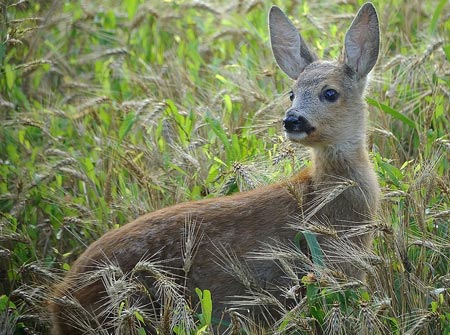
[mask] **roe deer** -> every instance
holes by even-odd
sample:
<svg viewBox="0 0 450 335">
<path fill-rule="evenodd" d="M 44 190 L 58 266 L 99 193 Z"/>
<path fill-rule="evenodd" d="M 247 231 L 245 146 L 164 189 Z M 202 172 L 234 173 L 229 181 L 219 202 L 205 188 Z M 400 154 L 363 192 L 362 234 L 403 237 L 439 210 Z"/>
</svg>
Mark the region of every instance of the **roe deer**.
<svg viewBox="0 0 450 335">
<path fill-rule="evenodd" d="M 88 247 L 73 265 L 64 280 L 56 286 L 50 306 L 53 322 L 53 334 L 63 335 L 83 333 L 80 319 L 87 317 L 88 326 L 96 332 L 109 327 L 113 311 L 107 300 L 110 291 L 105 278 L 92 274 L 113 262 L 122 273 L 134 273 L 137 264 L 146 260 L 164 260 L 163 265 L 172 271 L 178 282 L 186 287 L 186 297 L 195 297 L 195 288 L 210 290 L 213 300 L 213 314 L 219 317 L 227 303 L 234 297 L 243 295 L 249 287 L 241 282 L 214 259 L 220 245 L 237 259 L 244 260 L 253 271 L 259 283 L 265 290 L 274 292 L 286 276 L 275 261 L 256 260 L 248 256 L 265 244 L 277 241 L 288 244 L 296 233 L 288 226 L 303 213 L 313 213 L 307 218 L 311 224 L 326 222 L 343 236 L 343 231 L 363 225 L 373 218 L 378 206 L 380 189 L 366 147 L 366 125 L 367 113 L 364 97 L 367 77 L 377 60 L 379 49 L 379 28 L 377 15 L 372 3 L 366 3 L 360 9 L 346 34 L 342 59 L 338 61 L 322 61 L 312 52 L 287 16 L 277 7 L 271 7 L 269 15 L 269 26 L 272 51 L 280 68 L 295 81 L 290 94 L 292 105 L 287 111 L 283 121 L 286 137 L 290 140 L 310 147 L 312 151 L 312 165 L 288 181 L 229 196 L 179 204 L 144 215 L 118 229 L 110 231 Z M 138 279 L 145 285 L 145 293 L 161 298 L 156 271 Z M 187 252 L 183 235 L 189 229 L 196 231 L 198 241 L 190 251 L 192 258 L 188 268 L 183 260 Z M 344 180 L 351 181 L 351 185 L 330 201 L 320 202 L 330 185 L 339 185 Z M 367 248 L 371 241 L 370 235 L 348 237 L 356 245 Z M 343 272 L 361 279 L 364 275 L 349 264 L 341 263 Z M 326 255 L 328 239 L 319 239 Z M 73 304 L 83 307 L 85 313 L 74 312 Z M 195 227 L 189 227 L 189 219 L 196 222 Z M 139 299 L 139 291 L 130 292 Z"/>
</svg>

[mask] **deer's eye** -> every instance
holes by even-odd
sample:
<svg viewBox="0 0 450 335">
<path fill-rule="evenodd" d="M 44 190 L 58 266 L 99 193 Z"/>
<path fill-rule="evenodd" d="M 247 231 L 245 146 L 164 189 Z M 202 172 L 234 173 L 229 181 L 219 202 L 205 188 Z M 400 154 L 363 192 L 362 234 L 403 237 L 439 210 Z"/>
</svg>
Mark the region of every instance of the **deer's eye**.
<svg viewBox="0 0 450 335">
<path fill-rule="evenodd" d="M 293 101 L 295 97 L 294 92 L 292 91 L 289 92 L 289 97 L 290 101 Z"/>
<path fill-rule="evenodd" d="M 323 93 L 323 97 L 326 101 L 330 102 L 334 102 L 338 100 L 339 95 L 337 91 L 333 89 L 326 89 Z"/>
</svg>

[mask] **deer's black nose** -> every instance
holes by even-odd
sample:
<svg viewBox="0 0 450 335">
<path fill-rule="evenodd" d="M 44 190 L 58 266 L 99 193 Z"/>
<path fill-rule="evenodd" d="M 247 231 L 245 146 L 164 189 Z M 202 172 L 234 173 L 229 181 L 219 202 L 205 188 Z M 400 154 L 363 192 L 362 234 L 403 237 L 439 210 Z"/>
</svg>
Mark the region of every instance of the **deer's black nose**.
<svg viewBox="0 0 450 335">
<path fill-rule="evenodd" d="M 294 131 L 300 127 L 301 125 L 301 120 L 299 119 L 305 119 L 302 117 L 287 116 L 283 121 L 283 124 L 286 131 Z"/>
<path fill-rule="evenodd" d="M 301 116 L 297 117 L 292 115 L 287 115 L 283 121 L 283 123 L 284 127 L 287 132 L 305 132 L 309 134 L 315 130 L 315 129 L 309 122 L 305 117 Z"/>
</svg>

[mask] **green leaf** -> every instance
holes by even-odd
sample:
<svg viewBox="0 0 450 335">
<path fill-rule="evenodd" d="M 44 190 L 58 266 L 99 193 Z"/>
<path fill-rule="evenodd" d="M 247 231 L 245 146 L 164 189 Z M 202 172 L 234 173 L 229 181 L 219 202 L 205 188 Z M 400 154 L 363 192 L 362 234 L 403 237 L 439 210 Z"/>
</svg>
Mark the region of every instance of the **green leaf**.
<svg viewBox="0 0 450 335">
<path fill-rule="evenodd" d="M 233 157 L 236 159 L 238 159 L 243 156 L 241 156 L 241 150 L 239 141 L 239 137 L 237 134 L 233 134 L 231 138 L 231 146 L 233 153 Z"/>
<path fill-rule="evenodd" d="M 450 63 L 450 44 L 443 46 L 443 49 L 446 56 L 447 61 L 449 61 Z"/>
<path fill-rule="evenodd" d="M 12 162 L 15 164 L 16 164 L 19 162 L 20 158 L 20 156 L 17 150 L 17 146 L 14 143 L 10 142 L 6 144 L 6 148 L 9 160 Z"/>
<path fill-rule="evenodd" d="M 119 306 L 118 314 L 121 315 L 125 307 L 125 301 L 122 301 Z"/>
<path fill-rule="evenodd" d="M 131 20 L 134 16 L 137 10 L 138 4 L 138 0 L 126 0 L 125 3 L 127 10 L 129 20 L 130 18 Z"/>
<path fill-rule="evenodd" d="M 211 294 L 209 290 L 205 290 L 203 291 L 202 308 L 202 313 L 205 319 L 206 324 L 209 325 L 211 324 L 212 310 L 212 301 Z"/>
<path fill-rule="evenodd" d="M 105 28 L 111 29 L 115 29 L 116 27 L 116 13 L 112 10 L 110 10 L 106 12 L 105 17 Z"/>
<path fill-rule="evenodd" d="M 366 98 L 368 103 L 371 105 L 380 109 L 384 112 L 392 116 L 396 119 L 400 121 L 414 129 L 416 129 L 416 125 L 414 121 L 399 112 L 388 106 L 378 102 L 375 100 L 370 98 Z"/>
<path fill-rule="evenodd" d="M 7 85 L 7 86 L 10 91 L 14 87 L 15 77 L 15 73 L 11 66 L 7 64 L 6 64 L 4 68 L 5 69 L 5 73 Z"/>
<path fill-rule="evenodd" d="M 121 142 L 127 134 L 128 134 L 131 129 L 132 126 L 135 121 L 135 117 L 134 113 L 128 113 L 122 123 L 119 130 L 119 138 Z"/>
<path fill-rule="evenodd" d="M 310 309 L 311 316 L 313 316 L 321 325 L 323 322 L 323 320 L 325 316 L 325 313 L 322 307 L 320 306 L 311 306 Z"/>
<path fill-rule="evenodd" d="M 438 309 L 439 305 L 436 301 L 432 301 L 431 304 L 431 310 L 432 312 L 436 312 Z"/>
<path fill-rule="evenodd" d="M 216 74 L 215 78 L 216 76 L 216 80 L 217 79 L 223 83 L 228 83 L 228 80 L 226 78 L 219 74 Z"/>
<path fill-rule="evenodd" d="M 86 173 L 87 175 L 94 184 L 97 184 L 97 180 L 95 172 L 95 168 L 94 165 L 89 157 L 86 157 L 85 160 L 85 165 Z"/>
<path fill-rule="evenodd" d="M 325 266 L 323 252 L 317 240 L 317 239 L 316 235 L 309 231 L 304 231 L 303 234 L 307 242 L 309 248 L 311 252 L 312 259 L 314 264 L 321 266 Z"/>
<path fill-rule="evenodd" d="M 227 112 L 230 113 L 232 112 L 233 106 L 232 101 L 230 95 L 226 94 L 224 96 L 224 101 L 225 107 Z"/>
<path fill-rule="evenodd" d="M 401 186 L 400 180 L 404 179 L 403 178 L 403 174 L 401 170 L 389 163 L 384 161 L 379 161 L 379 165 L 381 168 L 394 184 L 395 185 L 400 188 Z"/>
<path fill-rule="evenodd" d="M 166 99 L 165 102 L 169 108 L 174 114 L 175 115 L 179 115 L 178 109 L 176 105 L 172 99 Z"/>
<path fill-rule="evenodd" d="M 4 295 L 0 296 L 0 312 L 5 311 L 7 309 L 9 300 L 8 296 Z"/>
<path fill-rule="evenodd" d="M 207 327 L 211 324 L 212 314 L 212 301 L 211 294 L 209 290 L 203 290 L 203 291 L 198 288 L 195 289 L 195 290 L 200 300 L 202 311 L 202 315 L 203 321 L 206 327 Z"/>
<path fill-rule="evenodd" d="M 0 64 L 4 64 L 4 61 L 3 61 L 5 57 L 6 53 L 6 43 L 0 43 Z"/>
<path fill-rule="evenodd" d="M 214 156 L 213 159 L 214 161 L 224 166 L 225 168 L 227 165 L 227 164 L 221 160 L 221 159 L 216 156 Z"/>
<path fill-rule="evenodd" d="M 430 33 L 434 33 L 437 27 L 437 26 L 439 19 L 439 18 L 443 12 L 444 7 L 448 1 L 449 0 L 441 0 L 437 5 L 434 12 L 431 20 L 429 29 Z"/>
<path fill-rule="evenodd" d="M 223 144 L 227 153 L 227 159 L 231 161 L 232 159 L 233 161 L 234 157 L 229 157 L 231 152 L 231 146 L 228 138 L 224 130 L 221 125 L 221 123 L 217 120 L 212 118 L 206 117 L 206 121 L 216 135 L 221 141 Z"/>
<path fill-rule="evenodd" d="M 141 321 L 139 322 L 144 323 L 144 319 L 140 312 L 138 311 L 134 311 L 134 315 L 138 321 Z"/>
<path fill-rule="evenodd" d="M 362 301 L 366 301 L 369 302 L 371 298 L 369 292 L 365 291 L 362 291 L 361 294 L 361 299 Z"/>
<path fill-rule="evenodd" d="M 440 105 L 437 105 L 435 109 L 434 118 L 437 119 L 444 115 L 444 108 L 443 104 L 438 104 Z"/>
<path fill-rule="evenodd" d="M 301 249 L 302 241 L 304 241 L 304 236 L 302 232 L 299 232 L 295 235 L 294 239 L 294 243 L 296 247 L 300 250 Z"/>
<path fill-rule="evenodd" d="M 196 331 L 196 335 L 204 335 L 208 333 L 207 328 L 208 330 L 208 325 L 206 325 L 200 328 Z"/>
</svg>

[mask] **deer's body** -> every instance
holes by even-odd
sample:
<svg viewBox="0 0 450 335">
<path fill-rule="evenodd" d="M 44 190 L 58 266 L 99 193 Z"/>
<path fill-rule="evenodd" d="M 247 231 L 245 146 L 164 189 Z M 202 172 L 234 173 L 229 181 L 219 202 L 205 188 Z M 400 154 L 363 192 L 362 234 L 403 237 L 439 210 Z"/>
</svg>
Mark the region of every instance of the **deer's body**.
<svg viewBox="0 0 450 335">
<path fill-rule="evenodd" d="M 362 7 L 347 34 L 343 61 L 335 62 L 319 61 L 306 45 L 292 24 L 278 8 L 272 7 L 269 18 L 272 47 L 277 63 L 295 82 L 292 92 L 293 105 L 286 113 L 284 125 L 288 139 L 311 146 L 313 165 L 286 182 L 230 196 L 180 204 L 147 214 L 120 228 L 109 232 L 91 245 L 74 264 L 64 280 L 55 290 L 55 298 L 50 307 L 53 317 L 53 334 L 78 334 L 71 326 L 70 309 L 57 299 L 68 296 L 75 299 L 89 313 L 103 318 L 105 287 L 100 279 L 85 286 L 83 276 L 109 262 L 118 265 L 124 273 L 131 271 L 138 261 L 148 258 L 166 260 L 164 264 L 173 269 L 192 297 L 195 287 L 210 290 L 213 298 L 214 314 L 219 317 L 227 301 L 245 294 L 246 287 L 237 281 L 219 265 L 214 255 L 219 248 L 225 248 L 241 259 L 260 249 L 261 245 L 276 240 L 287 244 L 296 233 L 287 226 L 303 213 L 315 212 L 308 220 L 328 224 L 339 231 L 366 223 L 372 219 L 378 206 L 379 188 L 366 148 L 366 110 L 363 98 L 367 75 L 375 64 L 378 53 L 378 23 L 374 6 L 367 4 Z M 284 280 L 285 276 L 275 262 L 248 260 L 249 265 L 257 276 L 259 285 L 270 291 Z M 201 235 L 191 267 L 183 272 L 183 236 L 187 222 L 195 222 Z M 343 181 L 349 181 L 353 184 L 318 210 L 314 211 L 318 199 L 329 190 Z M 355 239 L 357 244 L 367 246 L 370 242 L 370 235 Z M 362 278 L 361 273 L 351 273 L 354 269 L 344 264 L 343 270 Z M 326 252 L 326 241 L 321 241 Z"/>
</svg>

